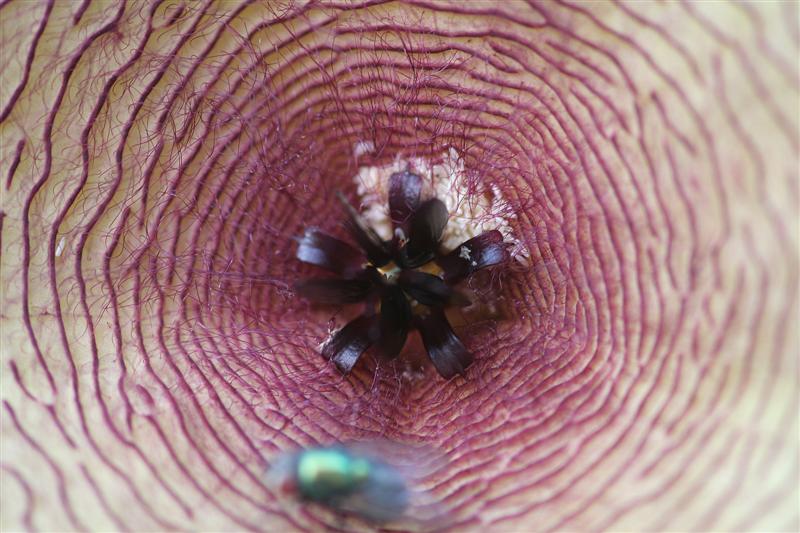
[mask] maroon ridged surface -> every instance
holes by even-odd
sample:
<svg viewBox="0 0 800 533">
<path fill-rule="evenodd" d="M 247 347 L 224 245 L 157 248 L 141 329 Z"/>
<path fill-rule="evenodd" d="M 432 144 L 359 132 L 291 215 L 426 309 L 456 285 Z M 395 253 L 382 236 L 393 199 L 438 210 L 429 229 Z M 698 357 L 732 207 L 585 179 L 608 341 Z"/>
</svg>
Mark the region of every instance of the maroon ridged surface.
<svg viewBox="0 0 800 533">
<path fill-rule="evenodd" d="M 0 2 L 2 234 L 2 529 L 6 530 L 306 530 L 337 523 L 316 510 L 283 503 L 262 483 L 266 466 L 284 449 L 343 440 L 377 438 L 424 444 L 445 454 L 447 464 L 426 476 L 426 489 L 450 514 L 456 530 L 527 531 L 650 530 L 798 530 L 798 514 L 798 110 L 800 34 L 796 4 L 468 2 L 186 2 L 31 2 Z M 358 166 L 390 163 L 396 156 L 439 157 L 452 146 L 463 156 L 474 190 L 495 185 L 508 203 L 503 212 L 531 256 L 502 275 L 483 275 L 504 318 L 456 328 L 475 359 L 465 376 L 445 383 L 431 369 L 423 380 L 404 379 L 400 366 L 360 368 L 346 379 L 319 356 L 319 343 L 349 316 L 312 307 L 291 292 L 293 282 L 316 273 L 295 260 L 296 238 L 312 225 L 346 239 L 336 190 L 352 195 Z M 357 142 L 372 141 L 376 152 L 354 157 Z"/>
</svg>

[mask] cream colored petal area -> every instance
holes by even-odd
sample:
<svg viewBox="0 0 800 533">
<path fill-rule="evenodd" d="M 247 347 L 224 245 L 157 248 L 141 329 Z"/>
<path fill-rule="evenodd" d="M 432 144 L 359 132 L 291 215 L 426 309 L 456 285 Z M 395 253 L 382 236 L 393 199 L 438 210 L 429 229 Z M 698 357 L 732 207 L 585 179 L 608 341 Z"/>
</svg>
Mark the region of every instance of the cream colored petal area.
<svg viewBox="0 0 800 533">
<path fill-rule="evenodd" d="M 368 436 L 423 443 L 444 453 L 449 466 L 430 475 L 426 489 L 450 511 L 459 531 L 791 531 L 800 529 L 798 451 L 798 52 L 798 13 L 795 3 L 623 3 L 415 2 L 393 4 L 272 2 L 248 6 L 233 3 L 29 2 L 18 0 L 0 6 L 0 113 L 0 188 L 2 196 L 0 529 L 7 530 L 314 530 L 337 521 L 322 511 L 278 499 L 262 483 L 265 466 L 284 449 Z M 408 381 L 364 372 L 343 380 L 314 353 L 333 313 L 312 312 L 287 296 L 297 265 L 290 262 L 292 240 L 305 226 L 330 224 L 336 208 L 324 195 L 350 181 L 369 154 L 352 155 L 352 147 L 363 141 L 388 157 L 446 153 L 453 143 L 476 183 L 500 187 L 513 212 L 513 232 L 530 249 L 531 262 L 566 253 L 529 272 L 516 272 L 501 288 L 510 318 L 496 328 L 463 333 L 479 357 L 464 382 Z"/>
</svg>

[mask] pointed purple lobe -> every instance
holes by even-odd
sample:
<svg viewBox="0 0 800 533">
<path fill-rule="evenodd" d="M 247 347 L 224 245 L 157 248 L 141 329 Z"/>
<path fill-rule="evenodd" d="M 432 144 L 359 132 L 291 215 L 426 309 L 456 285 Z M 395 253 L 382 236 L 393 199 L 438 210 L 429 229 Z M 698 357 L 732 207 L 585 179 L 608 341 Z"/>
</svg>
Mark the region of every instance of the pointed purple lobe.
<svg viewBox="0 0 800 533">
<path fill-rule="evenodd" d="M 400 353 L 406 341 L 412 318 L 410 305 L 402 290 L 399 286 L 390 286 L 385 288 L 381 298 L 380 321 L 380 337 L 377 343 L 383 355 L 389 358 L 394 358 Z"/>
<path fill-rule="evenodd" d="M 437 264 L 442 268 L 445 282 L 453 284 L 461 281 L 477 271 L 484 268 L 502 263 L 509 259 L 508 244 L 503 242 L 503 235 L 497 229 L 483 233 L 463 243 L 453 251 L 437 260 Z"/>
<path fill-rule="evenodd" d="M 441 200 L 435 198 L 422 203 L 419 207 L 411 216 L 409 242 L 407 247 L 408 267 L 413 268 L 426 263 L 432 259 L 436 251 L 448 218 L 447 208 Z"/>
<path fill-rule="evenodd" d="M 351 277 L 361 270 L 366 259 L 362 252 L 345 242 L 330 236 L 315 229 L 308 229 L 299 241 L 296 257 L 301 261 L 318 266 L 347 278 Z"/>
<path fill-rule="evenodd" d="M 348 220 L 346 226 L 348 230 L 358 244 L 364 251 L 372 264 L 377 267 L 387 264 L 391 259 L 387 244 L 379 236 L 366 222 L 354 208 L 349 203 L 341 193 L 337 191 L 337 196 L 343 205 L 348 215 Z"/>
<path fill-rule="evenodd" d="M 346 374 L 350 372 L 362 355 L 374 341 L 378 319 L 377 315 L 359 317 L 350 322 L 334 335 L 323 349 L 322 354 L 325 358 L 334 362 L 340 372 Z"/>
<path fill-rule="evenodd" d="M 389 185 L 389 199 L 390 217 L 393 223 L 396 227 L 404 224 L 419 205 L 420 195 L 422 187 L 422 181 L 421 177 L 408 171 L 391 174 Z"/>
<path fill-rule="evenodd" d="M 472 357 L 453 331 L 442 310 L 433 308 L 428 316 L 417 316 L 416 325 L 420 332 L 422 339 L 431 361 L 438 372 L 444 379 L 449 379 L 458 374 L 463 374 L 472 361 Z"/>
<path fill-rule="evenodd" d="M 373 286 L 368 280 L 360 279 L 342 279 L 334 278 L 332 279 L 311 279 L 298 282 L 295 286 L 296 292 L 301 296 L 315 303 L 334 305 L 356 303 L 365 300 L 369 294 Z"/>
</svg>

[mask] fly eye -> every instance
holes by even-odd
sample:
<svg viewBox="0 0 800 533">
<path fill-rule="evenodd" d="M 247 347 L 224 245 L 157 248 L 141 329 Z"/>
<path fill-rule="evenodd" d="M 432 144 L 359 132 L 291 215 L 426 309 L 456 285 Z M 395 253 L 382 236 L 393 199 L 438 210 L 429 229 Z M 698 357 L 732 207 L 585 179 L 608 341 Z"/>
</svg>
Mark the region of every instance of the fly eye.
<svg viewBox="0 0 800 533">
<path fill-rule="evenodd" d="M 298 488 L 295 480 L 291 478 L 288 478 L 283 481 L 279 487 L 279 492 L 284 496 L 293 496 L 297 494 Z"/>
</svg>

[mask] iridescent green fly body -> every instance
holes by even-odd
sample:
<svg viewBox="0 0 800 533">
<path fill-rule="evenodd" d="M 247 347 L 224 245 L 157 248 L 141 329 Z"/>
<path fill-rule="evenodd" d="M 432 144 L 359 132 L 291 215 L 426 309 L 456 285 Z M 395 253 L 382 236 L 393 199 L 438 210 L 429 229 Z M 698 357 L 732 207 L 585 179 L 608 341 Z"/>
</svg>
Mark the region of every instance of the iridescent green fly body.
<svg viewBox="0 0 800 533">
<path fill-rule="evenodd" d="M 310 500 L 324 501 L 357 491 L 368 481 L 374 466 L 369 460 L 354 456 L 342 448 L 322 448 L 308 450 L 298 456 L 296 470 L 299 491 L 302 496 Z"/>
<path fill-rule="evenodd" d="M 304 501 L 320 504 L 340 513 L 353 514 L 370 522 L 385 523 L 401 519 L 409 506 L 410 494 L 406 478 L 395 468 L 377 458 L 338 445 L 327 447 L 311 448 L 278 458 L 270 468 L 269 477 L 280 492 Z"/>
</svg>

